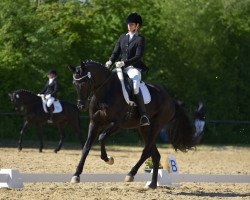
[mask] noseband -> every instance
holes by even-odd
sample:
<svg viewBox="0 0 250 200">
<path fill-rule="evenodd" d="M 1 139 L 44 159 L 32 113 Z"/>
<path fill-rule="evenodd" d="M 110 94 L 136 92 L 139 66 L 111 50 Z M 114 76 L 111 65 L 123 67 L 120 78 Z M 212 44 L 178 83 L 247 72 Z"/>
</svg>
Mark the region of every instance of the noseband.
<svg viewBox="0 0 250 200">
<path fill-rule="evenodd" d="M 88 72 L 87 74 L 79 78 L 76 78 L 74 74 L 73 73 L 73 77 L 74 81 L 79 81 L 83 79 L 88 77 L 90 80 L 91 76 L 91 72 Z"/>
</svg>

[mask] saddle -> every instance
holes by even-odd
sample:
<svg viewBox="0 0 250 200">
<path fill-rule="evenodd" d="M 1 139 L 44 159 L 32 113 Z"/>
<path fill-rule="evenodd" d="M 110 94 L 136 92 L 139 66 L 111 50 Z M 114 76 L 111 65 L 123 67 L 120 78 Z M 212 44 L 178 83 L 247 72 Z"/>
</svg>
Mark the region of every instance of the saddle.
<svg viewBox="0 0 250 200">
<path fill-rule="evenodd" d="M 54 108 L 53 113 L 58 113 L 62 112 L 63 108 L 62 110 L 62 106 L 59 100 L 58 99 L 54 101 L 53 104 Z M 43 108 L 45 113 L 48 113 L 47 107 L 46 103 L 47 103 L 46 99 L 41 97 L 42 98 L 42 102 Z"/>
<path fill-rule="evenodd" d="M 120 81 L 122 88 L 123 95 L 125 100 L 128 104 L 132 106 L 136 106 L 136 104 L 134 101 L 134 99 L 133 84 L 132 80 L 129 78 L 127 74 L 123 73 L 121 69 L 120 68 L 116 68 L 116 72 Z M 144 104 L 146 104 L 150 103 L 151 99 L 151 95 L 150 94 L 146 84 L 145 83 L 141 81 L 140 86 L 140 90 L 141 90 L 144 101 Z"/>
</svg>

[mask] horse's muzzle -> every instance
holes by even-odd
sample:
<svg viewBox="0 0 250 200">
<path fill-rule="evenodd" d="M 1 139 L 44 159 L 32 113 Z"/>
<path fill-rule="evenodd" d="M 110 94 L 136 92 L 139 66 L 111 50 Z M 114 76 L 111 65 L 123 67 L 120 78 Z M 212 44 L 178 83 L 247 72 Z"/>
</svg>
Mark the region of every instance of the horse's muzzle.
<svg viewBox="0 0 250 200">
<path fill-rule="evenodd" d="M 86 112 L 88 108 L 89 107 L 85 105 L 87 104 L 83 104 L 82 101 L 78 101 L 77 105 L 78 109 L 82 112 Z"/>
</svg>

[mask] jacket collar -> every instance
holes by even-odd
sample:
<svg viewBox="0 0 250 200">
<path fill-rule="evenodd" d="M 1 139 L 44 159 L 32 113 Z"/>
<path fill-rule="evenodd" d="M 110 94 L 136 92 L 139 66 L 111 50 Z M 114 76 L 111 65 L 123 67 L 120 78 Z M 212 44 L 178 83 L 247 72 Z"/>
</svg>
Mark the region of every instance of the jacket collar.
<svg viewBox="0 0 250 200">
<path fill-rule="evenodd" d="M 139 34 L 138 32 L 135 32 L 132 39 L 129 41 L 130 34 L 128 33 L 126 34 L 128 43 L 129 44 L 134 41 Z"/>
<path fill-rule="evenodd" d="M 49 78 L 48 83 L 50 84 L 57 78 L 55 77 L 53 78 Z"/>
</svg>

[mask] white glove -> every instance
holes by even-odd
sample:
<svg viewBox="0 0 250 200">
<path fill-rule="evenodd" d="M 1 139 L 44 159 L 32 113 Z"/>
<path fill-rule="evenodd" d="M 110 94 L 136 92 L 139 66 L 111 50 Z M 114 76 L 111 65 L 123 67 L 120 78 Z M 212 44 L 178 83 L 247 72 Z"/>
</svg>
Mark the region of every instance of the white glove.
<svg viewBox="0 0 250 200">
<path fill-rule="evenodd" d="M 41 97 L 42 95 L 41 94 L 37 94 L 37 96 Z"/>
<path fill-rule="evenodd" d="M 51 94 L 49 94 L 45 96 L 45 99 L 49 99 L 51 96 Z"/>
<path fill-rule="evenodd" d="M 116 62 L 116 67 L 118 68 L 120 68 L 126 65 L 125 64 L 123 61 L 118 61 L 120 62 Z"/>
<path fill-rule="evenodd" d="M 112 64 L 112 61 L 108 60 L 110 61 L 108 61 L 105 63 L 105 67 L 109 68 Z"/>
</svg>

